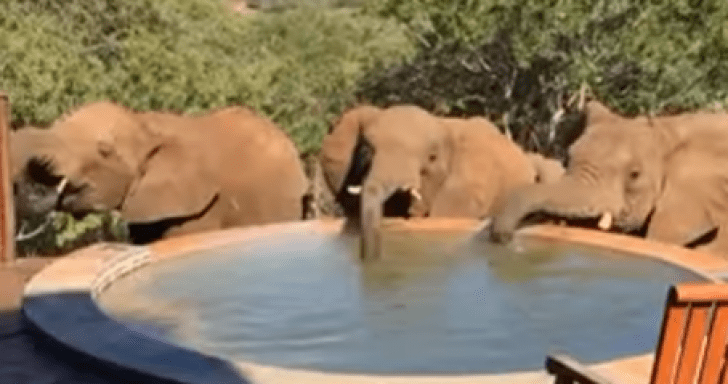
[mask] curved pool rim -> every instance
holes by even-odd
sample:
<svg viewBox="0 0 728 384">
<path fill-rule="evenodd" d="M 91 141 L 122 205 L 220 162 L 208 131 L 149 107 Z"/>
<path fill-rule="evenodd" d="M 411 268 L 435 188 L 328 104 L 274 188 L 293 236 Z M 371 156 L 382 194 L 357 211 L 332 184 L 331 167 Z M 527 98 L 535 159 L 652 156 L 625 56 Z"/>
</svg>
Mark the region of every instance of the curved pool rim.
<svg viewBox="0 0 728 384">
<path fill-rule="evenodd" d="M 53 262 L 33 277 L 25 287 L 23 313 L 26 320 L 32 328 L 52 338 L 66 348 L 84 354 L 101 363 L 172 382 L 185 383 L 221 382 L 230 383 L 402 383 L 416 381 L 422 383 L 494 383 L 549 382 L 544 370 L 500 374 L 402 375 L 351 374 L 287 368 L 260 364 L 247 361 L 230 361 L 152 339 L 130 330 L 103 312 L 97 304 L 96 297 L 117 279 L 149 264 L 203 250 L 291 232 L 338 233 L 344 228 L 344 220 L 324 219 L 247 227 L 199 233 L 163 240 L 144 246 L 103 243 L 81 249 Z M 514 241 L 533 239 L 544 242 L 580 244 L 632 255 L 656 259 L 695 273 L 709 281 L 719 282 L 718 274 L 728 271 L 728 260 L 703 252 L 628 236 L 564 226 L 540 225 L 518 230 Z M 483 226 L 481 221 L 467 219 L 429 219 L 389 219 L 384 224 L 388 230 L 419 231 L 461 231 L 474 233 Z M 617 358 L 594 364 L 595 369 L 629 377 L 632 371 L 642 372 L 651 365 L 652 353 Z"/>
</svg>

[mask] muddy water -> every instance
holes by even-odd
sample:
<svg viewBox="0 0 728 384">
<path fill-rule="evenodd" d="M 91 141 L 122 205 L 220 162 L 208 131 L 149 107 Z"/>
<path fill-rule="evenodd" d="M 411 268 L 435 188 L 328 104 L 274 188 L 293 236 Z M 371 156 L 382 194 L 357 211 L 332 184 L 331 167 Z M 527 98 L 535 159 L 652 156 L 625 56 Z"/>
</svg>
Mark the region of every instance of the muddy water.
<svg viewBox="0 0 728 384">
<path fill-rule="evenodd" d="M 298 235 L 272 241 L 217 249 L 148 267 L 115 283 L 101 298 L 104 309 L 148 335 L 222 356 L 284 366 L 343 372 L 390 373 L 450 373 L 503 372 L 541 368 L 547 352 L 565 350 L 588 362 L 650 351 L 655 346 L 665 295 L 670 283 L 700 279 L 695 275 L 658 262 L 579 247 L 561 248 L 532 247 L 521 253 L 469 240 L 464 234 L 386 234 L 383 261 L 361 264 L 354 253 L 357 248 L 355 239 L 321 235 Z"/>
</svg>

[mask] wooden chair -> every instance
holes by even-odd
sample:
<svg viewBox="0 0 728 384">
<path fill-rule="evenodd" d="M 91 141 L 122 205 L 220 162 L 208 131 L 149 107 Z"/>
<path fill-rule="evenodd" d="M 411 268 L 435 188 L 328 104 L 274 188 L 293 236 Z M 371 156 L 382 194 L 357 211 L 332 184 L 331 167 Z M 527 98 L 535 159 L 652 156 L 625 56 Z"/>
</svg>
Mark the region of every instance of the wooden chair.
<svg viewBox="0 0 728 384">
<path fill-rule="evenodd" d="M 663 321 L 652 370 L 650 384 L 728 384 L 728 365 L 726 352 L 728 329 L 728 284 L 685 284 L 670 287 L 664 311 Z M 606 384 L 612 382 L 590 371 L 568 355 L 559 354 L 546 356 L 546 370 L 556 377 L 555 384 L 571 384 L 575 383 L 592 384 Z"/>
</svg>

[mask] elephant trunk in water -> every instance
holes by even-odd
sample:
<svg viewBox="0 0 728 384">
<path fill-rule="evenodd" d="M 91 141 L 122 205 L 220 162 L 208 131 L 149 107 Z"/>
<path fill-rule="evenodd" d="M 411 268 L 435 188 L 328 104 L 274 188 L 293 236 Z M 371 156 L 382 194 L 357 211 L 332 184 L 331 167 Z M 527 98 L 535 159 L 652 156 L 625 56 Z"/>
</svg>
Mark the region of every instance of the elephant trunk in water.
<svg viewBox="0 0 728 384">
<path fill-rule="evenodd" d="M 420 203 L 422 199 L 417 187 L 401 185 L 400 184 L 375 182 L 368 182 L 361 188 L 360 237 L 360 256 L 362 260 L 376 260 L 380 258 L 382 253 L 381 238 L 381 225 L 384 214 L 384 206 L 388 199 L 398 192 L 404 192 L 409 194 L 414 203 Z"/>
<path fill-rule="evenodd" d="M 348 186 L 348 192 L 360 196 L 360 257 L 364 260 L 375 260 L 381 257 L 381 223 L 384 215 L 409 216 L 413 210 L 420 211 L 425 202 L 421 192 L 420 164 L 407 156 L 400 156 L 400 153 L 386 156 L 379 155 L 372 159 L 370 170 L 362 186 Z"/>
<path fill-rule="evenodd" d="M 612 227 L 614 219 L 621 211 L 624 203 L 619 193 L 602 185 L 591 185 L 571 176 L 566 176 L 557 182 L 545 184 L 535 184 L 520 188 L 512 193 L 506 202 L 494 216 L 489 229 L 491 240 L 497 242 L 508 242 L 523 219 L 532 214 L 541 213 L 567 219 L 600 219 L 598 225 L 600 229 L 607 230 Z"/>
<path fill-rule="evenodd" d="M 383 214 L 383 206 L 387 197 L 382 186 L 374 184 L 368 184 L 363 189 L 361 197 L 361 215 L 360 217 L 361 223 L 360 254 L 361 260 L 375 260 L 381 258 L 381 221 Z"/>
</svg>

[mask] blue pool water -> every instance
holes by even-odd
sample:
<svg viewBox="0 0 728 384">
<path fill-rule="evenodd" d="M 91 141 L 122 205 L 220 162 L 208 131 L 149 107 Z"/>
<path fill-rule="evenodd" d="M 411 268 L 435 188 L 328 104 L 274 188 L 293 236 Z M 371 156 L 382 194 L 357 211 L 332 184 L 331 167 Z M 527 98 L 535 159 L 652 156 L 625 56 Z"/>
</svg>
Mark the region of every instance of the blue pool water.
<svg viewBox="0 0 728 384">
<path fill-rule="evenodd" d="M 393 233 L 385 236 L 383 260 L 362 265 L 356 254 L 356 239 L 337 235 L 304 234 L 215 249 L 150 266 L 114 283 L 101 298 L 102 306 L 114 316 L 148 335 L 220 356 L 282 366 L 354 373 L 450 373 L 507 372 L 542 368 L 545 355 L 556 350 L 568 351 L 587 363 L 654 350 L 667 291 L 670 284 L 702 279 L 694 274 L 657 261 L 581 247 L 535 246 L 517 254 L 505 248 L 470 240 L 466 234 L 424 233 Z"/>
</svg>

